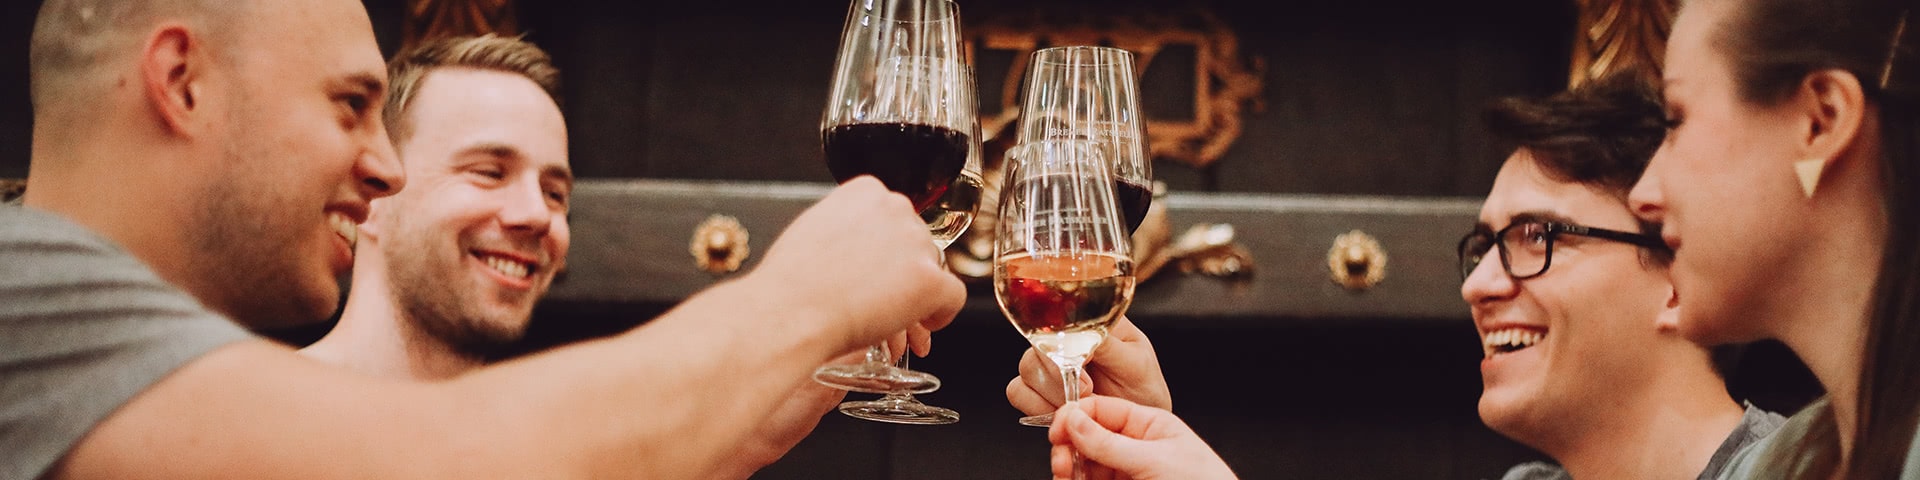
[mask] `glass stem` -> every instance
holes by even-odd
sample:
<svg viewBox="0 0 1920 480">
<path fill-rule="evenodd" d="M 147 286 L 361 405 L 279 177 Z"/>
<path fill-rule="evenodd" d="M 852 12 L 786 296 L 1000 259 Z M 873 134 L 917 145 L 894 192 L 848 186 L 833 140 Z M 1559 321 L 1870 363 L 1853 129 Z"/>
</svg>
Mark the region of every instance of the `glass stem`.
<svg viewBox="0 0 1920 480">
<path fill-rule="evenodd" d="M 883 401 L 904 402 L 917 402 L 910 391 L 901 390 L 887 393 L 882 399 Z M 909 370 L 908 361 L 910 354 L 902 354 L 899 359 L 893 363 L 893 366 L 902 370 Z"/>
<path fill-rule="evenodd" d="M 1082 396 L 1080 381 L 1082 374 L 1082 365 L 1078 361 L 1059 365 L 1065 394 L 1065 401 L 1076 401 Z M 1071 479 L 1076 480 L 1084 480 L 1086 476 L 1086 471 L 1083 459 L 1077 450 L 1072 450 L 1072 464 Z"/>
</svg>

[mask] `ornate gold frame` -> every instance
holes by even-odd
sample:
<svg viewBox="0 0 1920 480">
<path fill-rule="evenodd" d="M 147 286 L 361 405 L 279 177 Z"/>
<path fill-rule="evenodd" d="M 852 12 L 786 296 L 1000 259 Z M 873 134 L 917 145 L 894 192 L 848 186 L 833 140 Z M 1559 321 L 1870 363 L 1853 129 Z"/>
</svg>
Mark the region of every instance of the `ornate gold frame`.
<svg viewBox="0 0 1920 480">
<path fill-rule="evenodd" d="M 473 35 L 492 33 L 509 36 L 518 34 L 518 25 L 513 0 L 408 0 L 403 35 L 403 49 L 411 47 L 424 40 L 446 36 Z"/>
<path fill-rule="evenodd" d="M 1586 81 L 1621 69 L 1636 68 L 1651 81 L 1658 82 L 1668 35 L 1677 11 L 1677 0 L 1574 0 L 1579 9 L 1572 49 L 1568 88 L 1578 87 Z"/>
<path fill-rule="evenodd" d="M 1145 12 L 1107 11 L 1089 14 L 1065 15 L 1035 7 L 1022 11 L 998 12 L 966 27 L 970 47 L 1013 52 L 1014 60 L 999 92 L 983 92 L 982 102 L 998 102 L 1003 116 L 983 119 L 983 131 L 998 132 L 1017 117 L 1020 86 L 1025 74 L 1025 63 L 1034 50 L 1057 45 L 1106 45 L 1135 52 L 1141 71 L 1153 64 L 1155 57 L 1169 46 L 1187 46 L 1196 51 L 1192 113 L 1186 118 L 1148 118 L 1149 148 L 1153 158 L 1174 160 L 1196 167 L 1204 167 L 1219 159 L 1241 134 L 1243 112 L 1264 109 L 1264 58 L 1244 58 L 1238 49 L 1238 36 L 1209 9 L 1190 7 Z M 1151 86 L 1143 85 L 1142 90 L 1152 91 Z"/>
</svg>

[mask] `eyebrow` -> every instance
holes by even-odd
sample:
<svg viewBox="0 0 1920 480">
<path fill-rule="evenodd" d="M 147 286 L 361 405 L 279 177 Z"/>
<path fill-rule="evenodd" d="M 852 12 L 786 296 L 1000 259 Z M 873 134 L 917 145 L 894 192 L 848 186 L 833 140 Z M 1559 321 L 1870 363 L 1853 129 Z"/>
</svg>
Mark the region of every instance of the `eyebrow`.
<svg viewBox="0 0 1920 480">
<path fill-rule="evenodd" d="M 521 158 L 524 156 L 519 149 L 507 144 L 494 142 L 483 142 L 462 148 L 456 153 L 460 156 L 475 154 L 480 154 L 496 158 Z"/>
<path fill-rule="evenodd" d="M 377 100 L 385 95 L 386 87 L 386 83 L 381 77 L 375 74 L 366 72 L 359 72 L 348 75 L 343 82 L 353 87 L 363 90 Z"/>
<path fill-rule="evenodd" d="M 574 181 L 574 175 L 569 166 L 561 165 L 550 165 L 543 168 L 541 172 L 543 177 L 563 181 L 570 186 Z"/>
</svg>

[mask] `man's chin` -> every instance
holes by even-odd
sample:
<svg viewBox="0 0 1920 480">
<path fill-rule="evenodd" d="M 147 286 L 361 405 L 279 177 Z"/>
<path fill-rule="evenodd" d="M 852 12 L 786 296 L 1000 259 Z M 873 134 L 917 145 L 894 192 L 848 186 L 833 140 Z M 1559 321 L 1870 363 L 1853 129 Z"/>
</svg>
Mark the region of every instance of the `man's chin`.
<svg viewBox="0 0 1920 480">
<path fill-rule="evenodd" d="M 1483 393 L 1478 405 L 1478 412 L 1482 422 L 1490 428 L 1503 434 L 1507 434 L 1522 423 L 1521 419 L 1525 406 L 1509 396 L 1499 395 L 1506 392 Z"/>
</svg>

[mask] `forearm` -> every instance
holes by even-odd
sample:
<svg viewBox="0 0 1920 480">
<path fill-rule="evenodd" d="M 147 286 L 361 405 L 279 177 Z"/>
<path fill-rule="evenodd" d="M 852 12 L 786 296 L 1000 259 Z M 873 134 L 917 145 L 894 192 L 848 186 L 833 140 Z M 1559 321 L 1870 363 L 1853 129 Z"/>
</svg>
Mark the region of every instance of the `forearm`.
<svg viewBox="0 0 1920 480">
<path fill-rule="evenodd" d="M 729 285 L 713 288 L 645 326 L 620 336 L 571 346 L 493 367 L 447 383 L 425 384 L 374 379 L 310 361 L 281 346 L 255 341 L 223 348 L 194 361 L 133 399 L 82 439 L 59 470 L 59 478 L 709 478 L 758 421 L 815 367 L 852 344 L 819 332 L 821 312 L 770 299 L 754 298 L 748 285 Z"/>
<path fill-rule="evenodd" d="M 744 443 L 767 414 L 780 406 L 788 392 L 809 379 L 810 371 L 850 347 L 847 340 L 824 334 L 822 316 L 833 314 L 805 307 L 799 299 L 777 299 L 778 291 L 740 282 L 716 286 L 642 327 L 621 336 L 578 345 L 489 369 L 449 385 L 462 398 L 488 399 L 474 406 L 476 421 L 496 422 L 501 436 L 524 438 L 519 453 L 579 459 L 587 477 L 709 478 Z"/>
</svg>

